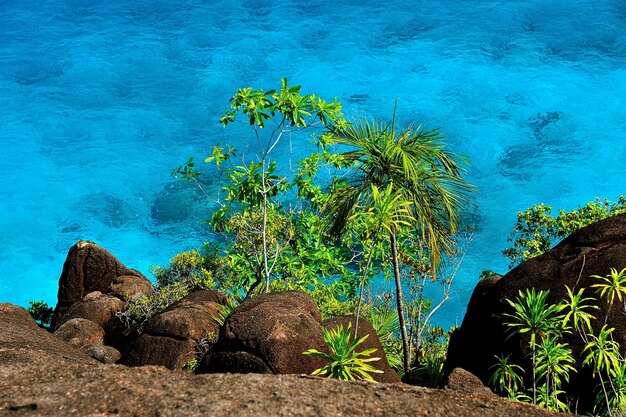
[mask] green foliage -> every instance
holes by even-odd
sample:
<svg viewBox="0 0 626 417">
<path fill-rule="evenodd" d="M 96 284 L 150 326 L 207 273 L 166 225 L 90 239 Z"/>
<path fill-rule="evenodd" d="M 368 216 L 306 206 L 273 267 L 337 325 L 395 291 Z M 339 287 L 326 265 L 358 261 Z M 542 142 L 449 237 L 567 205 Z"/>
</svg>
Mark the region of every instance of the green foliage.
<svg viewBox="0 0 626 417">
<path fill-rule="evenodd" d="M 506 324 L 519 333 L 530 333 L 529 346 L 531 351 L 532 385 L 528 396 L 524 389 L 523 381 L 519 374 L 520 366 L 510 363 L 510 355 L 497 357 L 497 362 L 491 369 L 493 373 L 490 383 L 497 391 L 515 399 L 536 404 L 557 411 L 568 411 L 568 406 L 561 398 L 567 394 L 561 389 L 569 379 L 572 372 L 576 372 L 575 359 L 569 346 L 562 341 L 563 335 L 575 330 L 584 343 L 579 365 L 590 370 L 599 381 L 593 410 L 601 416 L 614 416 L 626 408 L 626 372 L 625 359 L 621 356 L 619 343 L 613 339 L 613 329 L 604 324 L 596 335 L 593 329 L 593 322 L 597 319 L 591 312 L 598 309 L 596 298 L 584 297 L 584 288 L 575 293 L 566 285 L 566 298 L 557 304 L 547 304 L 548 292 L 531 289 L 520 293 L 515 301 L 507 300 L 515 313 L 504 315 L 512 320 Z M 593 276 L 606 282 L 596 285 L 597 292 L 609 302 L 618 296 L 613 284 L 620 281 L 615 277 L 621 274 L 612 268 L 613 277 Z"/>
<path fill-rule="evenodd" d="M 194 357 L 188 361 L 182 366 L 182 370 L 188 371 L 191 373 L 195 373 L 199 365 L 199 363 L 198 359 Z"/>
<path fill-rule="evenodd" d="M 49 328 L 51 323 L 52 317 L 54 310 L 46 303 L 42 301 L 29 301 L 29 307 L 27 310 L 33 318 L 41 327 L 45 328 Z"/>
<path fill-rule="evenodd" d="M 396 304 L 401 307 L 406 300 L 401 291 L 400 273 L 411 283 L 408 301 L 418 306 L 407 313 L 411 335 L 406 334 L 403 312 L 394 313 L 396 321 L 382 321 L 383 345 L 391 366 L 408 369 L 412 350 L 436 380 L 440 376 L 444 342 L 429 344 L 429 318 L 448 298 L 453 275 L 443 274 L 445 259 L 458 252 L 456 247 L 461 211 L 468 203 L 473 187 L 462 179 L 464 158 L 445 149 L 443 135 L 437 130 L 410 127 L 401 131 L 395 128 L 395 114 L 390 124 L 365 121 L 350 125 L 344 118 L 338 100 L 326 101 L 314 95 L 303 94 L 299 86 L 290 86 L 284 78 L 278 90 L 240 89 L 230 100 L 230 106 L 220 121 L 225 128 L 241 119 L 250 127 L 250 144 L 243 155 L 230 146 L 215 145 L 206 160 L 219 188 L 215 197 L 204 186 L 200 172 L 192 158 L 172 173 L 185 180 L 195 182 L 203 193 L 217 206 L 208 223 L 218 236 L 212 258 L 204 254 L 181 260 L 156 274 L 164 284 L 181 281 L 178 275 L 194 275 L 192 282 L 205 281 L 235 298 L 242 299 L 267 291 L 298 290 L 310 293 L 324 317 L 355 313 L 360 317 L 365 288 L 380 273 L 396 277 Z M 274 156 L 277 152 L 290 152 L 284 142 L 298 146 L 305 130 L 314 138 L 318 149 L 292 166 L 280 166 Z M 444 300 L 436 306 L 426 300 L 423 289 L 428 285 L 442 285 Z M 184 273 L 178 273 L 178 264 L 186 265 Z M 365 315 L 376 308 L 364 305 Z M 398 357 L 408 363 L 397 366 Z M 340 223 L 342 233 L 335 233 Z M 334 227 L 325 223 L 329 218 Z M 328 171 L 318 176 L 321 169 Z"/>
<path fill-rule="evenodd" d="M 521 399 L 519 394 L 523 387 L 523 381 L 520 373 L 524 372 L 523 367 L 509 362 L 511 354 L 507 355 L 496 356 L 496 363 L 489 368 L 493 373 L 488 383 L 498 392 L 502 394 L 506 394 L 510 399 Z M 528 398 L 529 402 L 533 399 Z"/>
<path fill-rule="evenodd" d="M 539 334 L 545 336 L 559 333 L 563 317 L 557 315 L 565 306 L 546 303 L 550 291 L 542 291 L 536 292 L 535 288 L 530 288 L 523 292 L 520 290 L 518 296 L 515 301 L 506 300 L 515 310 L 515 314 L 505 314 L 512 320 L 507 324 L 518 333 L 530 333 L 530 345 L 533 350 L 536 345 L 536 339 Z"/>
<path fill-rule="evenodd" d="M 211 254 L 211 246 L 206 246 L 203 253 L 196 249 L 179 253 L 174 256 L 167 267 L 156 266 L 151 267 L 151 272 L 155 277 L 159 286 L 167 286 L 175 282 L 183 283 L 194 289 L 212 289 L 215 285 L 214 276 L 214 271 L 218 269 L 219 261 L 214 250 Z"/>
<path fill-rule="evenodd" d="M 620 369 L 620 361 L 619 344 L 612 339 L 612 333 L 615 328 L 608 328 L 605 324 L 601 329 L 598 335 L 590 334 L 590 340 L 582 351 L 587 354 L 583 361 L 583 365 L 589 364 L 596 374 L 604 372 L 611 375 L 616 370 Z"/>
<path fill-rule="evenodd" d="M 381 342 L 389 364 L 398 374 L 403 375 L 404 372 L 402 358 L 402 348 L 396 336 L 399 330 L 399 323 L 397 313 L 387 305 L 383 304 L 374 304 L 369 310 L 368 318 Z"/>
<path fill-rule="evenodd" d="M 626 268 L 625 268 L 618 272 L 615 268 L 610 268 L 610 273 L 606 276 L 593 275 L 591 276 L 605 282 L 591 285 L 592 288 L 597 288 L 597 291 L 601 297 L 606 296 L 607 304 L 612 305 L 616 296 L 621 303 L 623 300 L 623 295 L 626 294 Z"/>
<path fill-rule="evenodd" d="M 232 297 L 228 297 L 226 305 L 218 305 L 219 311 L 211 317 L 221 326 L 223 326 L 226 320 L 237 306 L 239 305 L 239 301 Z"/>
<path fill-rule="evenodd" d="M 422 386 L 441 388 L 445 382 L 445 375 L 443 371 L 443 367 L 445 362 L 449 339 L 452 329 L 445 333 L 441 327 L 433 326 L 428 328 L 426 334 L 421 342 L 420 346 L 415 358 L 414 365 L 411 369 L 410 374 L 412 382 Z"/>
<path fill-rule="evenodd" d="M 376 350 L 375 348 L 363 350 L 357 353 L 356 348 L 369 336 L 367 335 L 357 339 L 352 337 L 352 328 L 350 322 L 345 330 L 342 325 L 335 329 L 330 329 L 323 328 L 323 337 L 329 348 L 331 354 L 314 349 L 310 349 L 304 352 L 304 354 L 322 358 L 329 362 L 327 365 L 314 371 L 311 375 L 344 380 L 349 380 L 362 379 L 375 382 L 370 373 L 382 373 L 382 371 L 376 369 L 370 363 L 381 359 L 378 357 L 370 357 Z"/>
<path fill-rule="evenodd" d="M 590 297 L 583 297 L 584 288 L 581 288 L 576 294 L 566 285 L 567 298 L 562 301 L 561 305 L 563 305 L 565 313 L 562 320 L 562 326 L 565 328 L 569 327 L 571 321 L 571 327 L 580 332 L 592 332 L 591 321 L 596 318 L 589 311 L 598 309 L 598 305 L 590 304 L 596 300 Z"/>
<path fill-rule="evenodd" d="M 555 217 L 552 213 L 552 208 L 544 204 L 535 205 L 523 212 L 519 212 L 516 225 L 507 241 L 514 243 L 512 248 L 506 248 L 503 252 L 511 261 L 510 267 L 514 266 L 522 261 L 539 255 L 550 249 L 555 242 L 567 236 L 577 230 L 592 223 L 617 214 L 626 213 L 626 196 L 620 196 L 617 202 L 612 203 L 607 199 L 602 200 L 598 198 L 594 201 L 590 202 L 583 206 L 568 212 L 560 209 Z"/>
<path fill-rule="evenodd" d="M 175 302 L 180 300 L 190 293 L 191 287 L 188 285 L 179 281 L 175 281 L 167 285 L 157 287 L 152 293 L 143 293 L 133 296 L 128 302 L 124 310 L 115 314 L 125 325 L 127 333 L 134 332 L 142 333 L 145 323 L 153 317 L 164 310 Z"/>
<path fill-rule="evenodd" d="M 387 252 L 391 260 L 390 264 L 394 279 L 400 334 L 402 339 L 404 368 L 407 373 L 410 366 L 410 347 L 404 318 L 404 299 L 400 274 L 400 251 L 403 243 L 398 243 L 405 233 L 413 236 L 413 248 L 428 247 L 429 259 L 433 275 L 441 260 L 442 254 L 451 250 L 454 235 L 458 229 L 459 213 L 468 205 L 473 186 L 462 179 L 463 170 L 458 161 L 465 162 L 464 158 L 445 149 L 443 134 L 437 130 L 425 130 L 420 126 L 400 131 L 395 128 L 395 108 L 392 121 L 387 124 L 374 120 L 370 121 L 366 119 L 343 127 L 336 127 L 327 138 L 328 143 L 340 146 L 345 149 L 340 156 L 340 165 L 350 169 L 349 181 L 334 186 L 323 209 L 328 222 L 328 232 L 334 236 L 343 236 L 350 221 L 356 221 L 365 226 L 368 243 L 375 246 L 381 241 L 388 240 Z M 370 263 L 368 259 L 363 276 L 366 277 Z"/>
</svg>

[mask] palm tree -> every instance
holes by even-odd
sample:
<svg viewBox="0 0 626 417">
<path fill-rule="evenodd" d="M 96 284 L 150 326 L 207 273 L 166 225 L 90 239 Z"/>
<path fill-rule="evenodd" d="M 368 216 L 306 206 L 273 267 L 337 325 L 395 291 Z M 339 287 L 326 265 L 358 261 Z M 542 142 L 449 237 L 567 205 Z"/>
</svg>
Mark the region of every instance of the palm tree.
<svg viewBox="0 0 626 417">
<path fill-rule="evenodd" d="M 360 210 L 366 211 L 374 205 L 374 190 L 389 188 L 389 194 L 398 195 L 396 205 L 402 201 L 409 203 L 408 211 L 402 222 L 391 222 L 387 230 L 389 237 L 400 331 L 403 343 L 404 369 L 408 373 L 410 356 L 408 338 L 405 328 L 400 270 L 398 237 L 401 231 L 414 230 L 421 243 L 429 247 L 433 275 L 443 254 L 452 248 L 453 236 L 457 231 L 460 213 L 468 203 L 473 186 L 462 179 L 463 170 L 457 161 L 466 161 L 444 148 L 444 137 L 439 130 L 425 130 L 420 126 L 400 131 L 395 130 L 395 109 L 391 123 L 385 125 L 380 122 L 364 120 L 333 131 L 329 140 L 333 144 L 349 147 L 340 155 L 340 160 L 353 170 L 347 183 L 334 189 L 325 205 L 324 210 L 329 221 L 329 232 L 337 237 L 342 234 L 349 219 Z"/>
</svg>

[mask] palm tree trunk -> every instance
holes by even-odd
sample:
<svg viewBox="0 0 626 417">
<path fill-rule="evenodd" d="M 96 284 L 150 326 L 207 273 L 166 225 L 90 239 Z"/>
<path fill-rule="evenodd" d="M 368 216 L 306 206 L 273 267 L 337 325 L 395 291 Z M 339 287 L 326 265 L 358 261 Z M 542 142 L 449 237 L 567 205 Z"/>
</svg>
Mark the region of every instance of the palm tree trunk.
<svg viewBox="0 0 626 417">
<path fill-rule="evenodd" d="M 394 229 L 390 230 L 390 235 L 392 254 L 392 258 L 394 277 L 396 289 L 397 310 L 402 341 L 403 351 L 403 364 L 405 375 L 409 373 L 410 353 L 408 339 L 405 325 L 402 289 L 400 278 L 399 262 L 398 257 L 398 247 L 396 233 Z"/>
</svg>

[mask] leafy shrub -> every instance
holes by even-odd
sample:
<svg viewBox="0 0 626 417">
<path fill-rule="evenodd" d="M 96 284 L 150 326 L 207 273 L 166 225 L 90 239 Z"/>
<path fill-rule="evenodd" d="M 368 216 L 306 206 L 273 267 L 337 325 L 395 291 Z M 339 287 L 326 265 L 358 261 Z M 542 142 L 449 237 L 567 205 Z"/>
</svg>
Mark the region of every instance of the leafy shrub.
<svg viewBox="0 0 626 417">
<path fill-rule="evenodd" d="M 151 293 L 138 294 L 132 297 L 128 302 L 124 310 L 116 314 L 119 319 L 125 324 L 127 334 L 133 331 L 141 333 L 146 322 L 156 315 L 163 311 L 172 304 L 188 295 L 191 289 L 189 285 L 178 281 L 175 281 L 168 285 L 158 287 Z"/>
<path fill-rule="evenodd" d="M 218 261 L 216 252 L 212 246 L 207 245 L 202 252 L 196 249 L 179 253 L 172 258 L 168 266 L 152 266 L 150 272 L 154 275 L 157 280 L 158 286 L 163 287 L 167 286 L 175 282 L 179 282 L 195 289 L 212 289 L 215 285 L 214 276 L 214 272 L 217 268 Z"/>
<path fill-rule="evenodd" d="M 598 198 L 594 201 L 590 202 L 583 206 L 568 212 L 560 209 L 555 217 L 552 213 L 552 208 L 544 204 L 535 205 L 525 211 L 518 213 L 517 223 L 512 231 L 508 241 L 513 243 L 513 247 L 504 250 L 503 254 L 511 260 L 511 267 L 527 259 L 540 255 L 552 247 L 555 242 L 566 237 L 575 231 L 590 224 L 617 214 L 626 213 L 626 196 L 621 195 L 616 203 L 612 203 L 607 199 L 602 200 Z"/>
<path fill-rule="evenodd" d="M 335 329 L 327 329 L 323 328 L 323 337 L 330 349 L 330 354 L 313 349 L 308 350 L 303 354 L 323 358 L 329 362 L 327 365 L 314 371 L 311 375 L 344 380 L 349 380 L 362 379 L 375 382 L 370 373 L 382 373 L 382 371 L 378 370 L 368 363 L 380 360 L 380 357 L 368 357 L 377 350 L 374 348 L 358 352 L 355 349 L 369 336 L 366 335 L 358 339 L 352 339 L 352 326 L 350 322 L 345 330 L 342 325 Z"/>
<path fill-rule="evenodd" d="M 41 327 L 45 328 L 49 328 L 52 318 L 53 313 L 53 309 L 46 303 L 42 301 L 29 301 L 29 307 L 27 310 L 33 318 Z"/>
</svg>

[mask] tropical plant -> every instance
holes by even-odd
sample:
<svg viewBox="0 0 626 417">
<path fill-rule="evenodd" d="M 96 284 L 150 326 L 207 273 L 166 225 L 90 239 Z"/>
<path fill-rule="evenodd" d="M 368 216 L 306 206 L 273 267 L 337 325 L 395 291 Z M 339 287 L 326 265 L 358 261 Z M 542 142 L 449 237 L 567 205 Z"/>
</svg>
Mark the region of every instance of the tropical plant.
<svg viewBox="0 0 626 417">
<path fill-rule="evenodd" d="M 600 330 L 598 335 L 589 334 L 590 340 L 583 350 L 583 354 L 587 354 L 583 361 L 583 365 L 589 365 L 592 367 L 594 374 L 598 376 L 600 380 L 600 386 L 602 390 L 602 396 L 605 402 L 607 411 L 611 417 L 612 411 L 610 404 L 611 391 L 615 395 L 617 393 L 611 383 L 611 377 L 615 376 L 622 368 L 620 365 L 620 359 L 619 344 L 612 339 L 612 333 L 615 328 L 607 328 L 606 323 Z M 605 381 L 603 375 L 608 375 L 609 380 Z M 612 389 L 607 390 L 607 381 Z"/>
<path fill-rule="evenodd" d="M 596 300 L 591 297 L 583 297 L 584 288 L 581 288 L 576 294 L 566 285 L 567 298 L 562 301 L 564 312 L 562 323 L 563 328 L 569 327 L 570 325 L 583 336 L 588 332 L 592 331 L 591 321 L 596 319 L 594 317 L 588 310 L 598 310 L 598 305 L 590 304 Z"/>
<path fill-rule="evenodd" d="M 532 395 L 533 403 L 537 403 L 537 336 L 545 337 L 557 334 L 561 331 L 561 324 L 564 318 L 558 315 L 565 307 L 561 304 L 547 304 L 547 298 L 550 291 L 542 291 L 536 292 L 535 288 L 527 289 L 523 292 L 520 290 L 518 296 L 515 301 L 507 299 L 508 304 L 515 309 L 514 314 L 504 314 L 512 320 L 506 324 L 513 330 L 512 334 L 516 332 L 522 334 L 529 333 L 530 337 L 529 344 L 532 360 Z"/>
<path fill-rule="evenodd" d="M 523 387 L 523 382 L 522 377 L 518 374 L 524 372 L 523 368 L 517 364 L 510 363 L 510 354 L 508 355 L 495 356 L 497 362 L 489 368 L 492 373 L 489 383 L 497 392 L 504 393 L 511 399 L 519 399 L 519 394 Z"/>
<path fill-rule="evenodd" d="M 133 296 L 128 301 L 124 309 L 115 314 L 122 322 L 125 326 L 125 331 L 128 335 L 132 332 L 142 333 L 148 320 L 164 310 L 175 302 L 180 300 L 190 293 L 191 289 L 189 285 L 179 281 L 175 281 L 167 285 L 156 287 L 151 293 L 140 293 Z"/>
<path fill-rule="evenodd" d="M 558 394 L 562 393 L 559 389 L 563 382 L 569 382 L 569 373 L 576 371 L 573 365 L 576 362 L 572 356 L 572 351 L 568 348 L 566 344 L 557 342 L 557 337 L 553 335 L 544 337 L 538 345 L 535 367 L 538 378 L 544 381 L 541 387 L 544 393 L 545 407 L 557 410 L 561 409 L 561 403 L 558 398 Z"/>
<path fill-rule="evenodd" d="M 365 120 L 343 127 L 337 127 L 326 141 L 333 144 L 350 148 L 341 153 L 341 163 L 353 170 L 348 182 L 333 188 L 324 208 L 329 224 L 329 232 L 338 237 L 344 232 L 347 222 L 357 213 L 371 213 L 376 204 L 375 193 L 386 186 L 388 203 L 384 210 L 377 211 L 381 216 L 372 216 L 389 239 L 390 255 L 396 291 L 396 302 L 403 348 L 403 363 L 405 371 L 409 371 L 410 351 L 404 316 L 402 285 L 400 277 L 399 234 L 412 229 L 421 243 L 429 248 L 431 261 L 434 271 L 441 257 L 450 247 L 453 235 L 457 230 L 460 212 L 469 202 L 469 195 L 473 187 L 461 178 L 463 171 L 457 160 L 465 160 L 445 149 L 442 134 L 437 130 L 426 131 L 420 126 L 402 131 L 395 130 L 395 112 L 390 124 Z"/>
<path fill-rule="evenodd" d="M 597 288 L 597 292 L 602 297 L 606 297 L 608 305 L 606 316 L 607 320 L 613 303 L 616 297 L 621 303 L 623 300 L 623 295 L 626 294 L 626 268 L 625 268 L 618 272 L 616 268 L 610 268 L 610 272 L 607 276 L 591 275 L 592 278 L 596 278 L 604 282 L 593 284 L 590 286 L 593 288 Z"/>
<path fill-rule="evenodd" d="M 349 380 L 362 379 L 375 382 L 370 373 L 383 373 L 369 364 L 380 359 L 379 357 L 369 357 L 377 350 L 373 348 L 357 352 L 357 347 L 367 339 L 368 335 L 359 338 L 353 337 L 351 324 L 350 322 L 345 330 L 342 324 L 334 329 L 329 329 L 323 328 L 323 337 L 329 348 L 331 353 L 322 352 L 316 349 L 310 349 L 302 353 L 327 360 L 328 364 L 314 371 L 311 375 L 344 380 Z"/>
<path fill-rule="evenodd" d="M 155 277 L 159 286 L 166 286 L 176 282 L 180 282 L 189 286 L 195 289 L 209 289 L 215 287 L 214 273 L 219 270 L 221 261 L 218 258 L 216 249 L 214 245 L 206 244 L 202 251 L 195 249 L 178 253 L 171 259 L 168 266 L 152 266 L 150 271 Z"/>
<path fill-rule="evenodd" d="M 598 386 L 599 389 L 597 393 L 593 411 L 599 415 L 607 416 L 616 415 L 622 416 L 626 408 L 626 363 L 620 361 L 618 368 L 614 370 L 607 381 L 602 381 Z"/>
</svg>

